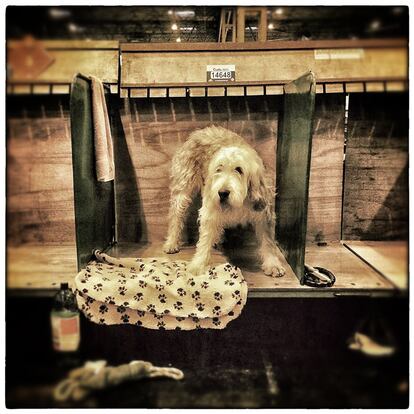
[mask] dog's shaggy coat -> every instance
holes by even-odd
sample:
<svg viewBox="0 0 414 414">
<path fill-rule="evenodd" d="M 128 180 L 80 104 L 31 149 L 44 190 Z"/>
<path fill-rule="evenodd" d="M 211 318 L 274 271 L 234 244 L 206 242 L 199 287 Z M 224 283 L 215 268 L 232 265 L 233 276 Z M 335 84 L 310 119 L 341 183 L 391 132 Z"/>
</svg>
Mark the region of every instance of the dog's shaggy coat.
<svg viewBox="0 0 414 414">
<path fill-rule="evenodd" d="M 275 217 L 273 208 L 274 192 L 266 181 L 264 164 L 256 151 L 241 137 L 232 131 L 219 127 L 210 127 L 194 131 L 172 159 L 171 192 L 168 235 L 164 247 L 165 253 L 177 253 L 180 248 L 180 239 L 184 224 L 186 212 L 194 195 L 201 191 L 202 199 L 202 206 L 199 211 L 199 238 L 195 254 L 190 263 L 188 270 L 196 275 L 202 273 L 210 260 L 211 248 L 220 241 L 224 229 L 249 223 L 254 226 L 259 245 L 259 251 L 262 261 L 262 268 L 265 274 L 277 277 L 283 275 L 285 271 L 281 264 L 281 254 L 274 241 Z"/>
</svg>

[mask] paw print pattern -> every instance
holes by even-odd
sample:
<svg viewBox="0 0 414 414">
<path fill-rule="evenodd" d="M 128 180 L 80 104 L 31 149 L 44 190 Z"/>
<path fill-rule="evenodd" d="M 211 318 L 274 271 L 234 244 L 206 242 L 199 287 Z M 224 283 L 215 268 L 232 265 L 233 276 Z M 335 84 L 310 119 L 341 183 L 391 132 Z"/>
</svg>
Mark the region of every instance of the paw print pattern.
<svg viewBox="0 0 414 414">
<path fill-rule="evenodd" d="M 161 284 L 156 284 L 156 287 L 157 291 L 161 291 L 165 289 L 165 286 Z"/>
<path fill-rule="evenodd" d="M 118 279 L 118 283 L 121 285 L 125 285 L 127 281 L 126 279 Z"/>
<path fill-rule="evenodd" d="M 192 298 L 195 300 L 199 300 L 200 298 L 200 293 L 199 291 L 195 291 L 192 295 Z"/>
<path fill-rule="evenodd" d="M 185 296 L 186 295 L 186 291 L 182 288 L 178 288 L 177 291 L 178 295 L 181 297 Z"/>
<path fill-rule="evenodd" d="M 99 309 L 99 313 L 103 314 L 107 312 L 108 310 L 108 308 L 106 304 L 101 304 L 103 305 L 100 305 Z"/>
<path fill-rule="evenodd" d="M 159 321 L 157 324 L 158 329 L 160 330 L 164 330 L 165 328 L 165 323 L 163 321 Z"/>
<path fill-rule="evenodd" d="M 118 289 L 118 293 L 123 296 L 125 296 L 125 294 L 127 290 L 124 286 L 120 286 Z"/>
<path fill-rule="evenodd" d="M 133 297 L 133 299 L 137 301 L 141 301 L 143 298 L 143 293 L 141 292 L 136 293 Z"/>
<path fill-rule="evenodd" d="M 194 278 L 189 278 L 187 282 L 187 284 L 191 286 L 195 286 L 195 283 Z"/>
<path fill-rule="evenodd" d="M 123 323 L 129 323 L 129 319 L 130 319 L 129 315 L 125 314 L 121 316 L 121 319 Z"/>
<path fill-rule="evenodd" d="M 213 320 L 213 324 L 216 326 L 220 326 L 221 324 L 221 322 L 218 317 L 214 317 Z"/>
<path fill-rule="evenodd" d="M 232 267 L 230 264 L 226 264 L 224 267 L 224 271 L 229 272 L 231 271 Z"/>
<path fill-rule="evenodd" d="M 196 306 L 199 312 L 200 310 L 200 312 L 203 311 L 205 308 L 205 304 L 201 303 L 197 303 Z"/>
<path fill-rule="evenodd" d="M 166 303 L 166 295 L 164 294 L 160 294 L 158 297 L 159 301 L 162 303 Z"/>
<path fill-rule="evenodd" d="M 223 297 L 221 293 L 219 292 L 215 292 L 214 295 L 214 299 L 217 301 L 221 301 Z"/>
<path fill-rule="evenodd" d="M 148 304 L 147 307 L 148 312 L 153 313 L 155 313 L 155 306 L 152 304 Z"/>
<path fill-rule="evenodd" d="M 95 302 L 95 298 L 94 300 L 93 298 L 88 296 L 86 299 L 86 303 L 89 305 Z"/>
<path fill-rule="evenodd" d="M 237 279 L 238 278 L 238 274 L 236 272 L 232 272 L 230 275 L 231 278 L 233 279 Z"/>
<path fill-rule="evenodd" d="M 231 280 L 227 280 L 223 283 L 226 285 L 232 286 L 236 283 Z"/>
<path fill-rule="evenodd" d="M 218 278 L 217 272 L 213 271 L 214 270 L 209 270 L 209 278 L 210 280 L 214 280 Z"/>
<path fill-rule="evenodd" d="M 106 302 L 113 305 L 115 304 L 115 298 L 111 296 L 107 296 L 105 299 L 105 303 Z"/>
<path fill-rule="evenodd" d="M 174 283 L 173 282 L 172 280 L 168 280 L 167 282 L 166 280 L 166 285 L 169 286 L 170 286 Z"/>
<path fill-rule="evenodd" d="M 215 306 L 213 309 L 213 313 L 215 316 L 219 316 L 221 314 L 221 310 L 220 306 Z"/>
<path fill-rule="evenodd" d="M 118 306 L 117 308 L 117 312 L 120 313 L 124 313 L 126 312 L 126 308 L 125 307 L 121 305 L 122 306 Z"/>
<path fill-rule="evenodd" d="M 140 317 L 144 317 L 145 315 L 145 311 L 137 310 L 137 315 Z"/>
<path fill-rule="evenodd" d="M 141 280 L 139 281 L 139 285 L 142 289 L 143 288 L 147 287 L 147 282 Z"/>
<path fill-rule="evenodd" d="M 206 289 L 208 288 L 209 284 L 208 282 L 204 281 L 203 283 L 202 281 L 201 288 Z"/>
<path fill-rule="evenodd" d="M 105 319 L 104 318 L 100 318 L 99 320 L 99 324 L 105 324 Z"/>
<path fill-rule="evenodd" d="M 182 302 L 178 301 L 174 304 L 174 308 L 177 310 L 181 310 L 183 309 L 183 305 Z"/>
<path fill-rule="evenodd" d="M 240 292 L 239 290 L 236 290 L 232 293 L 232 297 L 235 298 L 240 298 Z"/>
</svg>

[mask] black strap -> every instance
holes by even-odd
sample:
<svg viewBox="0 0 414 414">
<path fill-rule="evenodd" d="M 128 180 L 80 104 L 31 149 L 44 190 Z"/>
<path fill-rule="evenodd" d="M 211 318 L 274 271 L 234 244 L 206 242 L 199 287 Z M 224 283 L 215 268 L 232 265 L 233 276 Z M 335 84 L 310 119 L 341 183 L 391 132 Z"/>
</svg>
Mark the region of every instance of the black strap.
<svg viewBox="0 0 414 414">
<path fill-rule="evenodd" d="M 305 265 L 304 277 L 300 283 L 312 287 L 331 287 L 335 283 L 336 279 L 333 273 L 326 269 L 321 267 L 313 267 Z M 318 273 L 322 274 L 323 278 Z M 314 272 L 316 268 L 317 272 Z"/>
</svg>

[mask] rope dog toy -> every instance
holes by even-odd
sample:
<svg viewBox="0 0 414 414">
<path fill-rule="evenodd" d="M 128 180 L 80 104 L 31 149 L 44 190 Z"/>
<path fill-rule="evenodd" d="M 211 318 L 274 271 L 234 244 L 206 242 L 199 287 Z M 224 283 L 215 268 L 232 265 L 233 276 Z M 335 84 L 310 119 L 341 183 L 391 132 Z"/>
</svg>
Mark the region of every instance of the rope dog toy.
<svg viewBox="0 0 414 414">
<path fill-rule="evenodd" d="M 138 360 L 131 361 L 129 364 L 123 364 L 116 367 L 106 366 L 107 362 L 104 360 L 99 361 L 89 361 L 83 366 L 70 371 L 67 378 L 60 382 L 55 388 L 54 393 L 54 397 L 56 401 L 80 401 L 86 397 L 95 390 L 104 389 L 108 387 L 119 385 L 122 382 L 144 378 L 166 377 L 176 380 L 180 380 L 184 377 L 184 373 L 180 369 L 165 367 L 158 367 L 154 366 L 149 362 Z"/>
</svg>

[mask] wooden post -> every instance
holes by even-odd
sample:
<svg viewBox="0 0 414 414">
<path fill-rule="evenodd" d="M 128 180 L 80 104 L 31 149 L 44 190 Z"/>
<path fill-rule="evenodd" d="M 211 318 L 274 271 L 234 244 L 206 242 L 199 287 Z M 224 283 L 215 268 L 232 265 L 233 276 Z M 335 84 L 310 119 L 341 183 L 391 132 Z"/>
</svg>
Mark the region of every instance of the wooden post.
<svg viewBox="0 0 414 414">
<path fill-rule="evenodd" d="M 245 8 L 243 7 L 237 7 L 237 32 L 236 41 L 239 42 L 244 42 L 245 38 L 244 34 L 245 30 Z"/>
<path fill-rule="evenodd" d="M 259 18 L 258 35 L 258 41 L 263 42 L 267 41 L 267 9 L 266 7 L 262 7 L 259 12 L 260 16 Z"/>
</svg>

